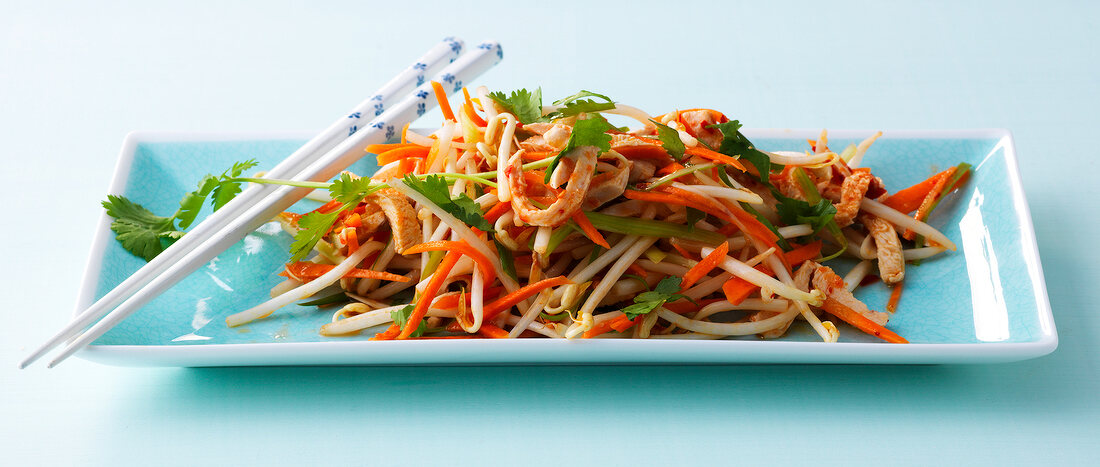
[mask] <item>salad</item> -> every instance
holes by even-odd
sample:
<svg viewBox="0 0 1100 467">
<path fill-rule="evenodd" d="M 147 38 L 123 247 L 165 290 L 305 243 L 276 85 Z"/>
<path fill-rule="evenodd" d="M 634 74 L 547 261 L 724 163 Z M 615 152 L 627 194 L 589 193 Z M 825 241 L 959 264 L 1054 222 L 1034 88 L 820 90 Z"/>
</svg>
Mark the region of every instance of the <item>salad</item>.
<svg viewBox="0 0 1100 467">
<path fill-rule="evenodd" d="M 754 334 L 769 340 L 783 336 L 793 326 L 809 326 L 825 342 L 837 342 L 840 322 L 890 343 L 908 342 L 889 328 L 889 319 L 897 310 L 908 267 L 956 248 L 948 238 L 925 222 L 941 201 L 965 182 L 971 170 L 965 163 L 931 175 L 919 184 L 893 191 L 861 163 L 880 133 L 835 152 L 825 130 L 801 152 L 759 150 L 740 130 L 742 124 L 712 109 L 675 110 L 656 116 L 588 90 L 545 104 L 540 90 L 505 93 L 479 88 L 452 108 L 441 86 L 434 86 L 445 120 L 431 135 L 403 129 L 400 142 L 367 147 L 381 168 L 373 174 L 343 173 L 331 183 L 299 182 L 243 175 L 256 164 L 242 161 L 219 175 L 207 175 L 171 217 L 158 216 L 123 197 L 111 196 L 104 202 L 118 240 L 130 251 L 149 260 L 185 231 L 208 201 L 216 210 L 240 192 L 242 183 L 273 183 L 313 188 L 323 206 L 303 214 L 285 212 L 274 219 L 295 239 L 270 300 L 226 317 L 227 326 L 238 326 L 267 317 L 293 302 L 334 308 L 333 317 L 319 332 L 332 336 L 373 333 L 373 340 L 546 337 L 592 338 L 711 339 Z M 893 289 L 883 311 L 875 311 L 852 294 L 858 286 L 880 280 Z M 841 275 L 833 259 L 843 256 L 859 261 Z M 606 115 L 635 120 L 637 125 L 615 127 Z"/>
</svg>

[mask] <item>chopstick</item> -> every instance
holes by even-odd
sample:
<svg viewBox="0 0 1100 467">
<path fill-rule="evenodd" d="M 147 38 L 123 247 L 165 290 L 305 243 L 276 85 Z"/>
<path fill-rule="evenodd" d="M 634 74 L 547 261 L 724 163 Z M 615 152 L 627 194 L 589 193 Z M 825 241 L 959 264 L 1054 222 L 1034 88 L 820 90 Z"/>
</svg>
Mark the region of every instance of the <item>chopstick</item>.
<svg viewBox="0 0 1100 467">
<path fill-rule="evenodd" d="M 237 242 L 309 193 L 312 189 L 279 185 L 268 195 L 212 234 L 195 240 L 198 244 L 161 273 L 150 278 L 142 287 L 101 320 L 70 343 L 48 366 L 52 368 L 97 338 L 157 296 Z M 330 179 L 362 157 L 368 145 L 388 141 L 397 129 L 421 115 L 436 104 L 430 84 L 424 83 L 411 94 L 373 119 L 366 127 L 355 132 L 295 175 L 293 181 L 324 181 Z M 496 64 L 502 57 L 501 47 L 496 42 L 486 41 L 448 65 L 436 76 L 438 80 L 446 83 L 448 92 L 454 92 Z M 195 232 L 182 236 L 185 240 Z"/>
<path fill-rule="evenodd" d="M 381 114 L 387 105 L 404 96 L 416 87 L 424 83 L 424 77 L 458 58 L 463 48 L 462 40 L 447 37 L 433 47 L 423 56 L 384 85 L 377 91 L 274 167 L 265 175 L 270 178 L 284 178 L 298 173 L 310 163 L 359 130 L 369 116 Z M 64 341 L 102 317 L 182 257 L 202 241 L 238 217 L 252 204 L 276 190 L 273 186 L 254 184 L 196 226 L 186 235 L 177 241 L 77 316 L 72 321 L 19 364 L 20 368 L 24 368 Z"/>
</svg>

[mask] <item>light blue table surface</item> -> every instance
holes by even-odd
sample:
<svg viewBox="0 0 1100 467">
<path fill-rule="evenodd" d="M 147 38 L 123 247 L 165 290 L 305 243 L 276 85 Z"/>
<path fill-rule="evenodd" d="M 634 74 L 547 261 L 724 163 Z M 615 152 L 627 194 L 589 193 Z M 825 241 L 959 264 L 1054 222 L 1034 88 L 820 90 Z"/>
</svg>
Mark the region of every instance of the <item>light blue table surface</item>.
<svg viewBox="0 0 1100 467">
<path fill-rule="evenodd" d="M 319 7 L 280 2 L 180 4 L 15 4 L 0 1 L 0 125 L 4 204 L 0 277 L 6 305 L 0 327 L 0 465 L 195 465 L 676 463 L 1086 464 L 1097 459 L 1100 419 L 1098 356 L 1100 309 L 1088 297 L 1100 281 L 1096 171 L 1100 76 L 1100 8 L 1083 2 L 929 3 L 906 5 L 746 2 L 729 6 L 681 1 L 626 7 L 629 2 L 500 2 L 477 7 L 459 2 L 330 3 Z M 590 89 L 651 110 L 712 106 L 754 127 L 881 129 L 1009 128 L 1014 133 L 1061 344 L 1053 355 L 1021 363 L 965 366 L 830 366 L 132 369 L 101 366 L 74 358 L 56 369 L 15 370 L 17 361 L 61 326 L 71 314 L 96 220 L 123 136 L 130 130 L 248 131 L 322 128 L 436 41 L 446 35 L 502 41 L 506 59 L 479 83 L 502 89 L 541 85 L 549 97 Z"/>
</svg>

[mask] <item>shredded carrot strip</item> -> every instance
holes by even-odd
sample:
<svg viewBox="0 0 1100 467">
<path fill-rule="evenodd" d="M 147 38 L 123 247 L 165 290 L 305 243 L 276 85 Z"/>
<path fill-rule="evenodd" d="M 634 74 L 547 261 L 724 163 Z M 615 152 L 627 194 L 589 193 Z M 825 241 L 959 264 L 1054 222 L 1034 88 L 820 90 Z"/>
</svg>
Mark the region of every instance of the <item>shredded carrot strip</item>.
<svg viewBox="0 0 1100 467">
<path fill-rule="evenodd" d="M 371 144 L 366 147 L 365 152 L 373 154 L 381 154 L 387 151 L 409 147 L 424 147 L 415 144 L 407 143 L 389 143 L 387 144 Z"/>
<path fill-rule="evenodd" d="M 745 166 L 740 163 L 739 160 L 727 155 L 718 152 L 702 146 L 695 146 L 685 150 L 686 154 L 700 157 L 729 165 L 745 173 L 746 169 Z"/>
<path fill-rule="evenodd" d="M 306 280 L 312 280 L 317 278 L 326 273 L 335 267 L 334 265 L 311 263 L 313 262 L 294 262 L 286 265 L 284 271 L 279 273 L 280 276 L 296 278 Z M 358 268 L 354 268 L 341 277 L 348 278 L 362 278 L 401 282 L 410 282 L 409 278 L 391 273 Z"/>
<path fill-rule="evenodd" d="M 349 256 L 355 253 L 358 249 L 360 245 L 358 239 L 357 234 L 357 230 L 352 227 L 348 227 L 343 230 L 344 234 L 345 242 L 348 248 L 348 254 Z"/>
<path fill-rule="evenodd" d="M 397 339 L 407 339 L 418 327 L 420 323 L 426 315 L 429 307 L 432 301 L 446 279 L 449 273 L 461 256 L 461 252 L 457 251 L 449 251 L 437 267 L 431 278 L 425 287 L 422 295 L 416 304 L 405 325 Z"/>
<path fill-rule="evenodd" d="M 409 122 L 404 125 L 402 129 L 401 136 L 401 140 L 400 140 L 403 144 L 408 142 L 407 137 L 407 133 L 409 128 L 411 124 L 411 122 Z"/>
<path fill-rule="evenodd" d="M 478 335 L 488 338 L 508 338 L 509 333 L 501 328 L 490 323 L 483 322 L 478 330 Z"/>
<path fill-rule="evenodd" d="M 727 301 L 737 306 L 752 293 L 760 288 L 759 287 L 739 277 L 734 277 L 723 284 L 722 289 Z"/>
<path fill-rule="evenodd" d="M 941 180 L 950 178 L 950 175 L 954 168 L 952 168 L 936 174 L 923 181 L 916 184 L 887 197 L 882 203 L 900 212 L 907 213 L 911 212 L 919 208 L 923 201 L 933 189 Z"/>
<path fill-rule="evenodd" d="M 353 213 L 347 217 L 344 221 L 344 225 L 350 227 L 357 228 L 362 226 L 362 219 L 359 213 Z"/>
<path fill-rule="evenodd" d="M 823 245 L 822 241 L 819 240 L 796 248 L 782 254 L 785 256 L 787 263 L 793 267 L 801 264 L 806 261 L 819 257 Z"/>
<path fill-rule="evenodd" d="M 397 160 L 413 157 L 420 158 L 426 158 L 431 148 L 413 145 L 389 150 L 377 155 L 377 161 L 379 165 L 384 165 Z"/>
<path fill-rule="evenodd" d="M 707 275 L 725 259 L 728 252 L 728 242 L 722 242 L 718 247 L 685 273 L 681 283 L 681 293 L 692 286 L 703 277 Z"/>
<path fill-rule="evenodd" d="M 683 257 L 689 259 L 694 259 L 695 255 L 685 249 L 677 243 L 671 243 L 671 246 Z"/>
<path fill-rule="evenodd" d="M 486 212 L 484 216 L 487 221 L 492 224 L 504 214 L 511 209 L 511 204 L 506 202 L 502 202 L 493 206 L 490 210 Z"/>
<path fill-rule="evenodd" d="M 902 293 L 903 286 L 904 282 L 899 282 L 892 287 L 891 295 L 886 306 L 886 310 L 892 313 L 896 312 Z"/>
<path fill-rule="evenodd" d="M 467 89 L 464 86 L 462 89 L 465 101 L 464 110 L 468 118 L 478 126 L 483 127 L 487 126 L 488 122 L 481 117 L 474 111 L 474 107 Z"/>
<path fill-rule="evenodd" d="M 447 94 L 444 89 L 441 83 L 435 81 L 431 81 L 432 86 L 437 100 L 444 117 L 449 120 L 457 122 L 455 116 L 447 98 Z"/>
<path fill-rule="evenodd" d="M 614 318 L 608 319 L 596 324 L 590 329 L 586 331 L 582 334 L 582 338 L 590 338 L 598 336 L 614 329 L 620 331 L 625 330 L 634 325 L 634 321 L 629 318 L 624 314 Z"/>
<path fill-rule="evenodd" d="M 636 263 L 631 263 L 627 268 L 628 271 L 643 278 L 643 279 L 648 277 L 648 273 L 645 269 L 641 267 Z"/>
<path fill-rule="evenodd" d="M 955 171 L 955 166 L 945 171 L 947 175 L 936 182 L 930 191 L 924 198 L 913 217 L 915 220 L 922 221 L 926 219 L 932 207 L 940 193 Z M 911 230 L 907 229 L 904 234 L 904 238 L 908 240 L 913 240 L 917 234 Z"/>
<path fill-rule="evenodd" d="M 676 197 L 682 198 L 691 202 L 698 206 L 705 207 L 704 211 L 712 214 L 728 222 L 733 222 L 732 218 L 725 211 L 722 205 L 714 201 L 696 193 L 678 187 L 668 186 L 662 186 L 653 190 L 663 192 Z"/>
<path fill-rule="evenodd" d="M 374 341 L 393 340 L 401 333 L 401 328 L 397 324 L 393 324 L 384 331 L 377 334 L 368 340 Z"/>
<path fill-rule="evenodd" d="M 523 287 L 485 305 L 483 316 L 483 320 L 490 320 L 500 313 L 509 309 L 516 304 L 536 294 L 545 289 L 571 283 L 564 275 L 552 278 L 545 279 Z"/>
<path fill-rule="evenodd" d="M 327 214 L 337 209 L 343 205 L 341 202 L 334 200 L 326 203 L 320 207 L 310 212 L 316 212 L 324 214 Z"/>
<path fill-rule="evenodd" d="M 668 175 L 677 171 L 685 168 L 684 166 L 675 162 L 671 162 L 673 163 L 668 164 L 661 168 L 656 172 L 659 175 Z"/>
<path fill-rule="evenodd" d="M 528 161 L 536 161 L 541 160 L 554 155 L 558 152 L 550 151 L 528 151 L 524 150 L 522 154 L 522 159 Z"/>
<path fill-rule="evenodd" d="M 704 204 L 697 203 L 691 199 L 683 198 L 672 194 L 654 191 L 648 192 L 627 189 L 624 192 L 624 196 L 629 199 L 685 206 L 694 208 L 723 219 L 729 222 L 733 222 L 729 215 L 721 210 L 716 209 L 708 203 Z"/>
<path fill-rule="evenodd" d="M 578 210 L 572 214 L 571 219 L 576 222 L 586 236 L 596 244 L 604 248 L 609 249 L 611 248 L 609 244 L 599 231 L 594 226 L 582 211 Z"/>
<path fill-rule="evenodd" d="M 827 312 L 846 322 L 860 330 L 866 333 L 880 338 L 888 342 L 895 343 L 908 343 L 908 341 L 895 333 L 867 318 L 861 314 L 834 299 L 827 296 L 821 308 Z"/>
<path fill-rule="evenodd" d="M 491 284 L 496 278 L 495 270 L 490 259 L 478 250 L 470 245 L 464 240 L 458 241 L 433 241 L 421 243 L 408 248 L 400 254 L 405 255 L 416 254 L 428 251 L 442 251 L 457 252 L 469 257 L 476 263 L 484 276 L 486 284 Z"/>
</svg>

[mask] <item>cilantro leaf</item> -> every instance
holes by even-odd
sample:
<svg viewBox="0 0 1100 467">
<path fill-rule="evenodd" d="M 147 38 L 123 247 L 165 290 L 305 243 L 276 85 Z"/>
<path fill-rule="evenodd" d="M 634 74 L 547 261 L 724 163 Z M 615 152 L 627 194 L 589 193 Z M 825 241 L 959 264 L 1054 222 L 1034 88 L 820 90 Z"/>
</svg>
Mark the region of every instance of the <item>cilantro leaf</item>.
<svg viewBox="0 0 1100 467">
<path fill-rule="evenodd" d="M 116 234 L 116 238 L 126 250 L 149 261 L 165 249 L 161 239 L 166 237 L 166 233 L 176 231 L 173 217 L 164 217 L 158 216 L 142 206 L 122 196 L 109 195 L 107 200 L 102 202 L 102 206 L 106 209 L 108 215 L 115 219 L 111 224 L 111 228 Z"/>
<path fill-rule="evenodd" d="M 677 277 L 666 277 L 655 286 L 653 290 L 641 293 L 634 297 L 634 304 L 628 306 L 620 310 L 630 319 L 634 319 L 650 312 L 669 301 L 674 301 L 685 297 L 677 293 L 680 290 L 681 278 Z"/>
<path fill-rule="evenodd" d="M 781 235 L 773 223 L 765 217 L 749 204 L 744 202 L 739 202 L 740 206 L 747 212 L 754 216 L 754 217 L 777 236 L 777 244 L 785 251 L 790 251 L 792 248 L 785 238 Z"/>
<path fill-rule="evenodd" d="M 408 305 L 404 307 L 390 312 L 390 315 L 393 322 L 403 329 L 414 309 L 414 305 Z M 427 329 L 426 323 L 422 320 L 421 320 L 416 330 L 409 335 L 412 337 L 419 337 L 423 335 Z"/>
<path fill-rule="evenodd" d="M 329 188 L 331 198 L 342 203 L 357 203 L 367 196 L 379 190 L 382 186 L 374 183 L 368 177 L 356 178 L 347 173 L 341 173 L 339 178 L 333 181 Z"/>
<path fill-rule="evenodd" d="M 584 97 L 597 97 L 602 99 L 609 103 L 613 103 L 612 99 L 605 95 L 585 90 L 582 90 L 575 94 L 553 102 L 553 105 L 566 105 Z"/>
<path fill-rule="evenodd" d="M 174 217 L 179 220 L 179 228 L 184 229 L 190 226 L 197 217 L 208 195 L 218 186 L 219 182 L 218 178 L 208 173 L 200 182 L 197 190 L 191 192 L 185 195 L 180 203 L 180 207 Z"/>
<path fill-rule="evenodd" d="M 234 180 L 238 177 L 246 170 L 256 166 L 258 163 L 255 159 L 236 163 L 220 177 L 218 185 L 211 190 L 213 210 L 216 211 L 226 204 L 242 191 L 240 181 Z"/>
<path fill-rule="evenodd" d="M 779 164 L 772 164 L 768 156 L 755 148 L 752 143 L 738 130 L 743 126 L 736 119 L 727 122 L 708 126 L 708 128 L 716 128 L 720 130 L 724 137 L 718 152 L 734 157 L 743 158 L 756 167 L 761 181 L 767 186 L 771 186 L 768 176 L 772 170 L 782 170 L 783 166 Z"/>
<path fill-rule="evenodd" d="M 776 206 L 776 210 L 783 222 L 791 225 L 808 223 L 812 226 L 814 233 L 818 232 L 833 220 L 836 210 L 830 201 L 826 199 L 821 199 L 815 204 L 793 198 L 782 196 L 776 199 L 780 202 Z"/>
<path fill-rule="evenodd" d="M 337 219 L 340 213 L 344 209 L 338 209 L 328 213 L 324 213 L 316 211 L 307 214 L 301 217 L 298 221 L 299 230 L 294 234 L 294 240 L 290 246 L 291 258 L 289 262 L 295 262 L 300 260 L 305 257 L 324 236 L 330 229 Z"/>
<path fill-rule="evenodd" d="M 428 198 L 433 203 L 454 216 L 462 222 L 485 232 L 494 230 L 484 217 L 479 205 L 464 193 L 452 198 L 448 184 L 443 177 L 435 175 L 428 176 L 421 180 L 409 174 L 403 180 L 406 185 Z"/>
<path fill-rule="evenodd" d="M 657 127 L 658 133 L 658 137 L 661 142 L 663 147 L 675 161 L 679 161 L 683 158 L 686 148 L 681 139 L 678 131 L 666 125 L 651 119 L 650 121 Z"/>
<path fill-rule="evenodd" d="M 343 203 L 340 207 L 327 213 L 315 211 L 305 215 L 298 220 L 298 230 L 290 247 L 291 257 L 291 262 L 297 261 L 305 257 L 328 232 L 339 217 L 340 213 L 355 206 L 367 196 L 379 190 L 383 185 L 374 183 L 368 178 L 354 178 L 345 172 L 329 186 L 330 197 L 335 201 Z"/>
<path fill-rule="evenodd" d="M 556 119 L 569 117 L 578 115 L 582 113 L 591 113 L 615 109 L 615 104 L 611 102 L 603 103 L 599 103 L 592 100 L 579 100 L 568 104 L 546 115 L 543 119 L 548 121 Z"/>
<path fill-rule="evenodd" d="M 585 146 L 595 146 L 601 154 L 610 150 L 611 135 L 606 132 L 615 128 L 604 119 L 597 118 L 576 121 L 565 147 L 554 158 L 546 170 L 545 182 L 549 182 L 551 176 L 559 163 L 561 158 L 567 155 L 575 148 Z"/>
<path fill-rule="evenodd" d="M 541 88 L 537 88 L 533 93 L 524 89 L 513 91 L 509 97 L 502 92 L 492 92 L 488 96 L 506 112 L 511 113 L 524 124 L 535 122 L 542 117 L 542 101 Z"/>
</svg>

